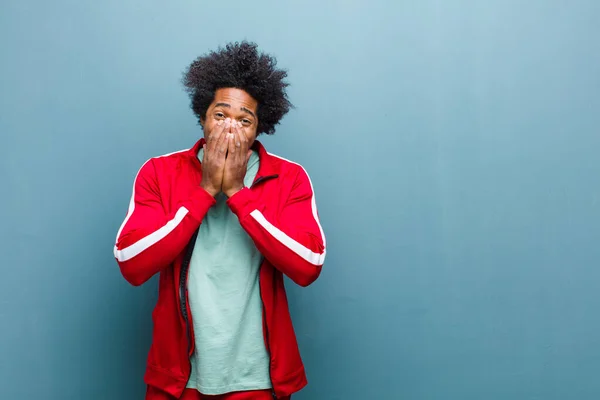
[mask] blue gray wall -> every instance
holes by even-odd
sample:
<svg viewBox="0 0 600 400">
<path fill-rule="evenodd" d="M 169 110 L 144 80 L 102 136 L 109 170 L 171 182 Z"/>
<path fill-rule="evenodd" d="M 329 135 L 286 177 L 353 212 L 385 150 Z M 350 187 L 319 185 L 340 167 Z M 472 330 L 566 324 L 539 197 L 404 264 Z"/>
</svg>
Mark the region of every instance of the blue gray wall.
<svg viewBox="0 0 600 400">
<path fill-rule="evenodd" d="M 310 383 L 297 400 L 368 399 L 600 399 L 600 290 L 600 155 L 600 3 L 596 1 L 499 1 L 267 0 L 222 2 L 134 0 L 76 1 L 3 0 L 0 4 L 0 244 L 2 264 L 0 286 L 0 398 L 79 399 L 140 399 L 143 395 L 142 375 L 150 339 L 151 312 L 156 296 L 156 279 L 137 289 L 124 282 L 112 257 L 113 239 L 127 208 L 133 176 L 146 158 L 191 146 L 201 133 L 179 82 L 183 69 L 198 55 L 230 40 L 251 39 L 278 57 L 281 66 L 290 69 L 290 95 L 297 108 L 284 119 L 275 137 L 263 138 L 268 150 L 303 163 L 313 178 L 330 252 L 322 277 L 307 290 L 288 285 L 291 307 Z"/>
</svg>

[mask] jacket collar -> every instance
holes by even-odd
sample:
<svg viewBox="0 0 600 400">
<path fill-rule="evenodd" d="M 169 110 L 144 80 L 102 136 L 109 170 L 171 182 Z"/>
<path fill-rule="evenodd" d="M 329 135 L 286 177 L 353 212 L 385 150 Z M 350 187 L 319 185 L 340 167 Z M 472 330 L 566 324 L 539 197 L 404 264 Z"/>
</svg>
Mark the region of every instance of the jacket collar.
<svg viewBox="0 0 600 400">
<path fill-rule="evenodd" d="M 255 140 L 253 144 L 252 149 L 258 152 L 259 158 L 259 168 L 256 179 L 273 176 L 278 174 L 278 170 L 275 164 L 277 164 L 279 160 L 277 158 L 270 155 L 260 141 Z M 204 138 L 199 139 L 195 145 L 188 151 L 188 155 L 196 160 L 198 160 L 197 156 L 199 151 L 206 142 Z"/>
</svg>

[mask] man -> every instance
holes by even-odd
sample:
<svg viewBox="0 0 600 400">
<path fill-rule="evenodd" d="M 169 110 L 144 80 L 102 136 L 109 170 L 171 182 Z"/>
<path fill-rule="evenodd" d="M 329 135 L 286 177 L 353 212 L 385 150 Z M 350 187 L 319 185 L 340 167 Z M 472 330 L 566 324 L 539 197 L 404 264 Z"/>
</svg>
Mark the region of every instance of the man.
<svg viewBox="0 0 600 400">
<path fill-rule="evenodd" d="M 286 94 L 286 72 L 276 68 L 276 59 L 258 51 L 256 44 L 244 42 L 231 44 L 196 59 L 185 74 L 183 81 L 190 95 L 192 107 L 204 131 L 204 137 L 190 149 L 150 159 L 141 168 L 136 177 L 128 212 L 117 236 L 114 255 L 126 280 L 137 287 L 159 272 L 159 295 L 153 314 L 153 338 L 144 379 L 147 385 L 146 400 L 202 400 L 287 399 L 307 383 L 290 316 L 284 286 L 284 274 L 300 286 L 307 286 L 318 278 L 325 258 L 325 238 L 319 222 L 311 180 L 301 166 L 268 153 L 255 137 L 262 133 L 273 134 L 278 123 L 291 107 Z"/>
</svg>

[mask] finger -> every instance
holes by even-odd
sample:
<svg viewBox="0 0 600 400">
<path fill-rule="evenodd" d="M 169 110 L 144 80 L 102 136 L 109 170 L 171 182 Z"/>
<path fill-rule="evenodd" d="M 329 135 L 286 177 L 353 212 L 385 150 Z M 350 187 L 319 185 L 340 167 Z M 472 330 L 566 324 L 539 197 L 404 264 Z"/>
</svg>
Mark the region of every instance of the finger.
<svg viewBox="0 0 600 400">
<path fill-rule="evenodd" d="M 220 135 L 216 141 L 214 150 L 215 149 L 216 153 L 218 153 L 218 157 L 225 157 L 227 149 L 227 138 L 231 123 L 229 119 L 226 119 L 224 124 L 223 125 L 224 127 Z"/>
<path fill-rule="evenodd" d="M 237 145 L 239 151 L 240 157 L 244 157 L 246 154 L 248 150 L 248 141 L 240 125 L 239 124 L 236 130 L 236 147 Z"/>
<path fill-rule="evenodd" d="M 233 144 L 234 150 L 234 156 L 236 161 L 238 161 L 243 154 L 241 151 L 241 133 L 239 128 L 239 124 L 237 121 L 233 126 L 231 139 Z"/>
<path fill-rule="evenodd" d="M 217 148 L 216 146 L 218 142 L 219 138 L 221 138 L 227 128 L 227 120 L 223 121 L 222 119 L 221 121 L 217 122 L 217 125 L 210 134 L 208 140 L 209 144 L 209 148 L 212 152 L 213 151 Z"/>
<path fill-rule="evenodd" d="M 227 138 L 228 149 L 227 160 L 230 161 L 235 161 L 237 157 L 237 151 L 240 149 L 237 149 L 235 144 L 236 142 L 235 135 L 231 133 L 226 134 Z"/>
</svg>

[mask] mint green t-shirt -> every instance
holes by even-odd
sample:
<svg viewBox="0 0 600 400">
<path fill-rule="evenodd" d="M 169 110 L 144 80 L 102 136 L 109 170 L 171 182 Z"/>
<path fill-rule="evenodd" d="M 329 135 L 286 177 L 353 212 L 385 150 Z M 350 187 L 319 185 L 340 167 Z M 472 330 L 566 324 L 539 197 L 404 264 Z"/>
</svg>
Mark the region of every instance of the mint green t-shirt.
<svg viewBox="0 0 600 400">
<path fill-rule="evenodd" d="M 196 389 L 205 395 L 215 395 L 237 391 L 268 389 L 272 387 L 269 372 L 269 357 L 263 340 L 262 309 L 258 276 L 262 257 L 251 239 L 240 225 L 237 217 L 226 204 L 227 197 L 221 193 L 216 197 L 217 203 L 207 213 L 200 227 L 190 263 L 188 282 L 188 292 L 195 336 L 195 350 L 191 358 L 192 370 L 187 387 Z M 244 185 L 251 186 L 259 168 L 259 156 L 254 151 L 249 159 Z M 203 153 L 202 148 L 198 155 L 201 161 Z"/>
</svg>

